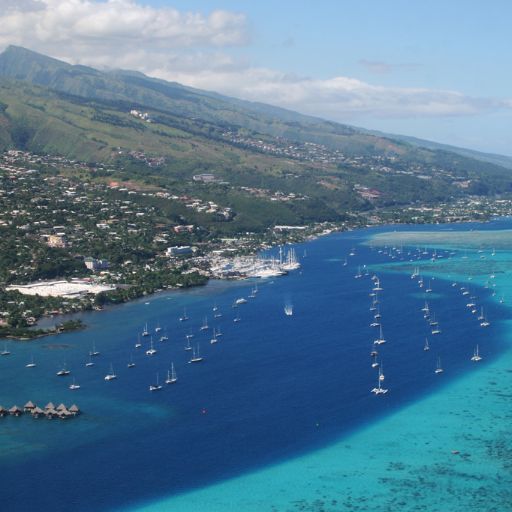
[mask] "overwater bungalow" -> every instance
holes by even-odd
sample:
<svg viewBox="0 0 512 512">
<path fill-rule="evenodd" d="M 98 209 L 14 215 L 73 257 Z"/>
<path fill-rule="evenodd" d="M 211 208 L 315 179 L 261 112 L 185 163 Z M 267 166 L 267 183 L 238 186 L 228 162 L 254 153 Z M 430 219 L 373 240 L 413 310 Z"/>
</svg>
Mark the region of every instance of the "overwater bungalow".
<svg viewBox="0 0 512 512">
<path fill-rule="evenodd" d="M 73 404 L 69 409 L 69 412 L 76 416 L 76 415 L 80 414 L 80 411 L 77 405 Z"/>
<path fill-rule="evenodd" d="M 39 418 L 40 415 L 44 415 L 44 410 L 39 407 L 35 406 L 31 411 L 31 413 L 33 418 Z"/>
<path fill-rule="evenodd" d="M 62 403 L 55 409 L 59 412 L 63 411 L 67 411 L 67 407 Z"/>
<path fill-rule="evenodd" d="M 4 408 L 4 407 L 0 405 L 0 417 L 2 417 L 8 414 L 8 410 Z"/>
<path fill-rule="evenodd" d="M 46 407 L 44 413 L 47 419 L 52 419 L 57 416 L 58 416 L 58 412 L 53 408 L 46 409 Z"/>
<path fill-rule="evenodd" d="M 55 409 L 55 405 L 51 402 L 50 402 L 45 406 L 45 410 Z"/>
<path fill-rule="evenodd" d="M 24 406 L 24 411 L 26 412 L 30 412 L 36 407 L 34 403 L 32 401 L 28 401 Z"/>
<path fill-rule="evenodd" d="M 67 410 L 68 409 L 65 409 L 58 411 L 58 417 L 61 419 L 67 419 L 74 415 Z"/>
<path fill-rule="evenodd" d="M 15 405 L 9 409 L 9 414 L 16 416 L 21 416 L 19 415 L 23 414 L 23 410 L 19 407 L 16 405 Z"/>
</svg>

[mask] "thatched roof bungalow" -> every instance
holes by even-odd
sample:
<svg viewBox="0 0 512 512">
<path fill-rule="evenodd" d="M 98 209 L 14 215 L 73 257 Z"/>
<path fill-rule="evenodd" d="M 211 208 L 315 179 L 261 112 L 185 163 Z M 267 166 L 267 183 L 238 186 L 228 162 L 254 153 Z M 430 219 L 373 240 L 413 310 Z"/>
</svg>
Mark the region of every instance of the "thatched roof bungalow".
<svg viewBox="0 0 512 512">
<path fill-rule="evenodd" d="M 34 418 L 38 418 L 39 416 L 44 414 L 44 410 L 39 407 L 36 406 L 34 409 L 32 409 L 31 413 Z"/>
<path fill-rule="evenodd" d="M 11 415 L 18 416 L 22 414 L 23 414 L 23 410 L 19 407 L 16 405 L 15 405 L 9 409 L 9 412 Z"/>
<path fill-rule="evenodd" d="M 32 401 L 28 401 L 24 406 L 24 411 L 26 412 L 30 412 L 36 407 L 34 403 Z"/>
<path fill-rule="evenodd" d="M 50 419 L 57 416 L 58 414 L 58 412 L 53 408 L 49 409 L 45 409 L 44 413 L 47 418 Z"/>
<path fill-rule="evenodd" d="M 80 411 L 77 405 L 75 404 L 74 404 L 69 408 L 69 413 L 70 411 L 73 415 L 77 415 L 80 414 Z"/>
</svg>

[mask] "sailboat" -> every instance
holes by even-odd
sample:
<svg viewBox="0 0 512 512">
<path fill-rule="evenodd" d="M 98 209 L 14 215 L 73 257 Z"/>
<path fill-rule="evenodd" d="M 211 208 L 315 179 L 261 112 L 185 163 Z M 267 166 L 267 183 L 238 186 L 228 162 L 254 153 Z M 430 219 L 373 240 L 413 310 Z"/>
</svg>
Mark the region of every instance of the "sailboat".
<svg viewBox="0 0 512 512">
<path fill-rule="evenodd" d="M 251 298 L 255 298 L 258 291 L 258 289 L 257 284 L 252 288 L 251 292 L 248 297 Z"/>
<path fill-rule="evenodd" d="M 441 334 L 442 331 L 441 330 L 438 325 L 438 323 L 436 320 L 435 325 L 432 326 L 431 334 L 434 335 Z"/>
<path fill-rule="evenodd" d="M 164 342 L 169 340 L 169 338 L 167 334 L 167 329 L 166 331 L 165 329 L 164 334 L 161 335 L 159 339 L 160 342 Z"/>
<path fill-rule="evenodd" d="M 112 363 L 110 366 L 110 370 L 109 372 L 104 378 L 105 381 L 109 381 L 112 380 L 117 379 L 117 376 L 114 371 Z"/>
<path fill-rule="evenodd" d="M 1 352 L 0 353 L 1 356 L 5 356 L 10 355 L 11 352 L 7 349 L 7 345 L 5 342 L 4 346 L 4 350 Z"/>
<path fill-rule="evenodd" d="M 430 347 L 429 346 L 428 338 L 425 338 L 425 344 L 423 350 L 425 351 L 429 351 Z"/>
<path fill-rule="evenodd" d="M 95 346 L 95 342 L 93 342 L 92 349 L 89 353 L 90 356 L 92 357 L 100 355 L 100 354 L 99 350 L 98 352 Z"/>
<path fill-rule="evenodd" d="M 438 322 L 435 318 L 435 316 L 433 313 L 432 316 L 429 321 L 429 324 L 431 327 L 438 326 Z"/>
<path fill-rule="evenodd" d="M 480 322 L 480 326 L 482 327 L 486 327 L 490 326 L 490 323 L 486 317 L 484 317 L 483 321 Z"/>
<path fill-rule="evenodd" d="M 289 304 L 288 304 L 284 306 L 284 311 L 286 316 L 292 316 L 293 314 L 293 305 Z"/>
<path fill-rule="evenodd" d="M 193 350 L 193 351 L 191 359 L 190 358 L 189 363 L 195 363 L 203 361 L 203 359 L 200 355 L 199 350 L 199 343 L 197 346 L 197 351 L 194 347 Z"/>
<path fill-rule="evenodd" d="M 171 369 L 172 370 L 168 371 L 167 378 L 165 382 L 167 384 L 172 384 L 176 382 L 177 382 L 177 378 L 175 369 L 173 363 L 171 363 Z"/>
<path fill-rule="evenodd" d="M 220 328 L 221 327 L 217 328 L 216 332 L 216 336 L 217 338 L 223 336 L 223 333 L 222 333 Z"/>
<path fill-rule="evenodd" d="M 385 343 L 386 343 L 386 341 L 383 336 L 382 324 L 381 326 L 380 324 L 380 329 L 379 336 L 375 341 L 374 339 L 374 343 L 375 345 L 379 345 Z"/>
<path fill-rule="evenodd" d="M 211 340 L 210 338 L 210 343 L 213 344 L 217 343 L 218 339 L 217 341 L 216 329 L 214 327 L 213 330 L 213 334 Z"/>
<path fill-rule="evenodd" d="M 143 337 L 145 337 L 149 335 L 148 327 L 147 323 L 146 323 L 144 328 L 141 334 L 142 334 Z"/>
<path fill-rule="evenodd" d="M 380 279 L 377 277 L 375 280 L 375 286 L 371 289 L 376 292 L 383 291 L 383 289 L 380 284 Z"/>
<path fill-rule="evenodd" d="M 240 322 L 241 320 L 239 313 L 237 313 L 237 315 L 233 320 L 233 322 Z"/>
<path fill-rule="evenodd" d="M 36 363 L 34 362 L 34 358 L 32 354 L 31 361 L 25 365 L 27 369 L 28 368 L 32 368 L 36 367 Z"/>
<path fill-rule="evenodd" d="M 482 358 L 479 354 L 479 346 L 477 345 L 474 351 L 474 353 L 472 357 L 471 356 L 471 361 L 476 362 L 481 361 L 482 359 Z"/>
<path fill-rule="evenodd" d="M 70 370 L 66 368 L 66 363 L 64 363 L 63 368 L 56 373 L 57 376 L 66 376 L 70 374 Z"/>
<path fill-rule="evenodd" d="M 200 331 L 203 331 L 208 329 L 208 325 L 207 318 L 206 316 L 204 319 L 203 325 L 200 327 Z"/>
<path fill-rule="evenodd" d="M 192 350 L 192 347 L 190 343 L 190 336 L 188 335 L 186 335 L 186 338 L 187 342 L 185 347 L 184 348 L 185 351 L 189 351 Z"/>
<path fill-rule="evenodd" d="M 93 363 L 92 358 L 93 357 L 89 356 L 89 362 L 88 360 L 85 364 L 86 367 L 90 367 L 94 366 L 94 361 Z"/>
<path fill-rule="evenodd" d="M 378 354 L 377 351 L 372 351 L 371 353 L 372 361 L 371 366 L 372 368 L 376 368 L 379 367 L 379 362 L 378 364 L 377 358 Z"/>
<path fill-rule="evenodd" d="M 158 323 L 157 326 L 155 328 L 155 333 L 157 333 L 161 331 L 162 329 Z"/>
<path fill-rule="evenodd" d="M 189 319 L 186 313 L 186 308 L 184 308 L 183 311 L 183 315 L 180 317 L 179 318 L 180 321 L 187 321 Z"/>
<path fill-rule="evenodd" d="M 436 366 L 435 373 L 438 374 L 442 373 L 444 371 L 441 365 L 441 359 L 442 358 L 438 357 Z"/>
<path fill-rule="evenodd" d="M 75 390 L 80 389 L 80 385 L 78 384 L 76 384 L 74 377 L 73 380 L 72 384 L 70 384 L 69 389 L 71 390 Z"/>
<path fill-rule="evenodd" d="M 133 362 L 133 358 L 131 354 L 130 356 L 130 360 L 128 364 L 127 365 L 128 368 L 132 368 L 135 367 L 135 363 Z"/>
<path fill-rule="evenodd" d="M 431 281 L 429 280 L 428 288 L 425 289 L 425 293 L 431 293 L 432 291 L 431 285 Z"/>
<path fill-rule="evenodd" d="M 146 355 L 151 356 L 152 356 L 157 353 L 157 352 L 156 348 L 155 350 L 153 344 L 153 340 L 151 336 L 150 345 L 150 350 L 149 348 L 146 352 Z"/>
<path fill-rule="evenodd" d="M 157 372 L 156 384 L 152 385 L 149 386 L 149 391 L 157 391 L 162 389 L 162 385 L 159 384 L 159 375 Z"/>
<path fill-rule="evenodd" d="M 378 383 L 377 387 L 374 388 L 370 391 L 376 395 L 385 394 L 388 392 L 388 389 L 382 388 L 381 385 L 381 380 L 382 382 L 381 376 L 382 374 L 380 368 L 379 370 Z"/>
</svg>

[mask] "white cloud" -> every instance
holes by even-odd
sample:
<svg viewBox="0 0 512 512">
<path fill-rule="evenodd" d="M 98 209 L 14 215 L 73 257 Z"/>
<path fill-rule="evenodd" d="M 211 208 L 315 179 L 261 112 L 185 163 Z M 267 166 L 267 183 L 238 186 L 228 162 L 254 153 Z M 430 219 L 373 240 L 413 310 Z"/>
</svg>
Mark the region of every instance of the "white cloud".
<svg viewBox="0 0 512 512">
<path fill-rule="evenodd" d="M 172 8 L 156 8 L 139 4 L 132 0 L 108 0 L 104 2 L 89 0 L 0 0 L 0 45 L 17 44 L 44 52 L 60 50 L 63 55 L 68 54 L 75 60 L 86 59 L 100 49 L 111 55 L 125 53 L 133 49 L 152 46 L 158 49 L 191 47 L 196 46 L 221 46 L 246 44 L 249 38 L 246 20 L 243 14 L 217 10 L 207 15 L 191 12 L 181 12 Z"/>
<path fill-rule="evenodd" d="M 264 68 L 238 67 L 233 63 L 228 68 L 225 62 L 222 67 L 216 65 L 216 59 L 211 59 L 205 67 L 195 70 L 190 70 L 176 65 L 168 69 L 162 67 L 154 70 L 158 76 L 194 86 L 222 92 L 249 100 L 266 102 L 305 113 L 340 121 L 366 117 L 384 117 L 393 118 L 461 116 L 474 115 L 502 108 L 511 108 L 510 102 L 483 98 L 474 98 L 455 91 L 418 88 L 383 87 L 352 78 L 344 77 L 335 77 L 327 79 L 316 79 L 305 77 L 299 77 Z"/>
<path fill-rule="evenodd" d="M 353 121 L 362 118 L 393 118 L 442 117 L 475 115 L 495 110 L 512 108 L 512 101 L 470 97 L 456 91 L 421 88 L 386 87 L 372 84 L 353 78 L 341 76 L 324 79 L 295 76 L 276 70 L 253 66 L 242 58 L 235 59 L 226 53 L 224 47 L 245 45 L 250 41 L 249 23 L 243 14 L 225 11 L 214 11 L 207 15 L 191 12 L 182 12 L 170 7 L 157 8 L 143 5 L 133 0 L 0 0 L 0 48 L 14 43 L 74 63 L 87 64 L 95 67 L 133 69 L 161 78 L 254 101 L 260 101 L 339 121 Z M 391 65 L 378 61 L 360 61 L 362 65 L 381 73 L 389 70 Z"/>
</svg>

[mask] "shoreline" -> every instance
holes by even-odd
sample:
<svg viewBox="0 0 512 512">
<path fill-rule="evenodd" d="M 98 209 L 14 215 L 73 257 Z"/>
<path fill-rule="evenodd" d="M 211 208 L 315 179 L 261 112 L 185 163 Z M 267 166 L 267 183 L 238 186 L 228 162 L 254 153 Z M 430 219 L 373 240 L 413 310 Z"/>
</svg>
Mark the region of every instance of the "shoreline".
<svg viewBox="0 0 512 512">
<path fill-rule="evenodd" d="M 319 231 L 307 232 L 291 232 L 287 235 L 280 233 L 284 237 L 280 240 L 272 242 L 267 240 L 259 243 L 249 256 L 255 257 L 259 252 L 275 248 L 282 245 L 305 243 L 330 234 L 347 232 L 362 231 L 387 226 L 391 229 L 395 226 L 428 226 L 428 223 L 420 223 L 398 222 L 390 223 L 383 220 L 381 223 L 360 225 L 355 223 L 351 225 L 331 223 L 322 223 L 318 225 L 304 225 L 306 231 L 315 229 Z M 115 306 L 151 297 L 159 293 L 170 291 L 186 290 L 198 286 L 205 286 L 213 279 L 217 279 L 230 281 L 237 280 L 244 281 L 252 278 L 248 276 L 227 277 L 211 276 L 202 276 L 207 278 L 204 281 L 196 284 L 178 285 L 164 289 L 159 289 L 120 301 L 112 300 L 92 309 L 97 312 L 103 311 L 105 306 Z M 16 341 L 30 341 L 49 336 L 61 334 L 61 331 L 48 331 L 34 336 L 0 335 L 0 339 L 8 339 Z M 498 219 L 469 219 L 452 222 L 448 218 L 431 225 L 436 226 L 442 224 L 460 224 L 465 225 L 473 223 L 482 223 L 486 224 Z M 87 307 L 70 312 L 61 313 L 54 315 L 49 315 L 45 318 L 56 318 L 88 312 Z M 36 327 L 42 316 L 37 319 L 36 323 L 27 328 L 27 333 Z M 78 330 L 87 329 L 87 324 L 83 325 L 71 330 Z M 233 259 L 243 254 L 233 255 Z M 114 288 L 114 292 L 122 288 Z"/>
</svg>

